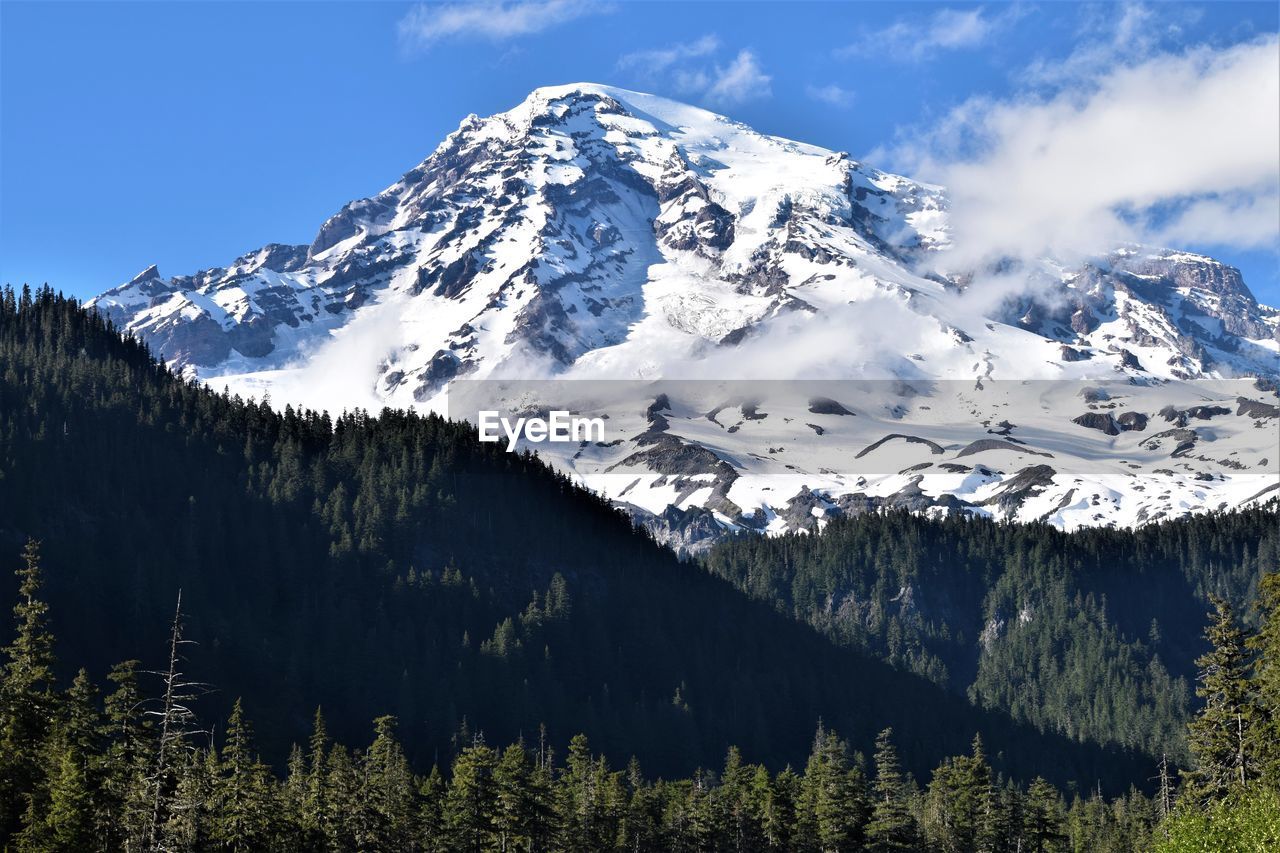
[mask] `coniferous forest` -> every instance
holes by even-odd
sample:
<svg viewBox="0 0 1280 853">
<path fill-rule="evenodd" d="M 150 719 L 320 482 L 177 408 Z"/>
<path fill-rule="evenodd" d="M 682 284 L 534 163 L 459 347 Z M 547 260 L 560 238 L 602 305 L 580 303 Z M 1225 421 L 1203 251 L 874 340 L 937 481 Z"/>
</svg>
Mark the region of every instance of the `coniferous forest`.
<svg viewBox="0 0 1280 853">
<path fill-rule="evenodd" d="M 0 685 L 0 831 L 8 848 L 28 850 L 1256 850 L 1280 843 L 1280 597 L 1275 506 L 1117 531 L 1063 532 L 973 519 L 872 515 L 832 524 L 822 535 L 727 541 L 701 562 L 680 561 L 611 508 L 538 462 L 477 443 L 466 425 L 400 411 L 332 416 L 230 397 L 170 373 L 141 345 L 51 290 L 0 295 L 0 553 L 18 569 L 5 593 L 17 602 Z"/>
</svg>

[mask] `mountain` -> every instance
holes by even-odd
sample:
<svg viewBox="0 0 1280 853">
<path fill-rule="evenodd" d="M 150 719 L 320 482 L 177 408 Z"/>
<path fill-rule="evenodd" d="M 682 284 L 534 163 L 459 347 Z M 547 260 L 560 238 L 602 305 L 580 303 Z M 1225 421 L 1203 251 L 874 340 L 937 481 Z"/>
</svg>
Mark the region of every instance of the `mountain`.
<svg viewBox="0 0 1280 853">
<path fill-rule="evenodd" d="M 1061 527 L 1137 523 L 1212 508 L 1246 505 L 1273 492 L 1280 478 L 1275 381 L 1280 375 L 1280 311 L 1258 304 L 1237 270 L 1213 259 L 1173 250 L 1123 245 L 1084 261 L 1010 260 L 995 270 L 951 269 L 946 190 L 875 170 L 840 153 L 762 134 L 705 110 L 608 86 L 577 84 L 536 90 L 518 107 L 488 118 L 469 116 L 431 155 L 381 194 L 350 203 L 323 224 L 310 246 L 268 245 L 219 268 L 166 279 L 153 267 L 89 303 L 182 371 L 243 394 L 333 409 L 412 405 L 470 418 L 476 409 L 450 400 L 459 379 L 504 411 L 553 407 L 566 398 L 611 420 L 607 442 L 537 448 L 552 463 L 629 510 L 674 545 L 697 550 L 728 532 L 751 529 L 774 533 L 820 526 L 830 518 L 885 506 L 1049 522 Z M 782 399 L 763 380 L 827 381 L 803 398 Z M 665 386 L 690 380 L 746 382 L 729 390 Z M 626 380 L 604 399 L 583 380 Z M 555 380 L 554 386 L 502 386 L 487 380 Z"/>
<path fill-rule="evenodd" d="M 211 686 L 195 703 L 203 719 L 222 719 L 239 696 L 250 709 L 267 757 L 278 762 L 308 734 L 315 705 L 321 705 L 334 736 L 354 743 L 375 715 L 395 714 L 408 754 L 425 770 L 482 731 L 491 741 L 536 740 L 541 724 L 557 749 L 580 731 L 618 767 L 635 754 L 649 771 L 669 777 L 720 764 L 730 744 L 773 766 L 802 765 L 820 719 L 867 753 L 881 728 L 894 726 L 907 766 L 922 774 L 981 734 L 999 770 L 1017 778 L 1098 779 L 1117 792 L 1150 776 L 1152 756 L 1039 730 L 858 651 L 840 646 L 654 543 L 618 511 L 534 459 L 479 442 L 466 425 L 400 411 L 338 417 L 244 402 L 183 380 L 93 314 L 47 291 L 17 300 L 10 290 L 0 300 L 0 549 L 13 564 L 28 537 L 40 538 L 57 658 L 85 665 L 95 679 L 120 660 L 141 659 L 140 672 L 164 667 L 168 626 L 178 594 L 188 615 L 184 667 L 190 678 Z"/>
</svg>

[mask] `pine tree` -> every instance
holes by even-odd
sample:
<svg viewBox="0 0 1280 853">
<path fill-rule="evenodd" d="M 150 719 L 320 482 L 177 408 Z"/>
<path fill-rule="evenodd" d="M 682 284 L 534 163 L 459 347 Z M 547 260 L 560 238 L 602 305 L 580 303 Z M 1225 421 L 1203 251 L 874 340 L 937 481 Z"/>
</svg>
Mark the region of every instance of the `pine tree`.
<svg viewBox="0 0 1280 853">
<path fill-rule="evenodd" d="M 220 768 L 217 750 L 198 748 L 181 754 L 175 768 L 177 783 L 169 803 L 167 819 L 161 828 L 161 842 L 158 849 L 168 851 L 199 851 L 214 846 L 219 805 L 216 799 Z"/>
<path fill-rule="evenodd" d="M 5 661 L 0 678 L 0 837 L 7 837 L 18 830 L 26 806 L 23 793 L 34 789 L 42 778 L 41 749 L 48 734 L 54 705 L 53 680 L 53 638 L 46 625 L 47 606 L 40 596 L 42 581 L 38 542 L 29 539 L 23 552 L 23 566 L 16 572 L 19 579 L 19 601 L 15 607 L 16 637 L 3 651 Z"/>
<path fill-rule="evenodd" d="M 1002 785 L 993 786 L 991 798 L 991 813 L 985 821 L 980 837 L 980 845 L 984 853 L 1000 853 L 1000 851 L 1016 851 L 1021 847 L 1026 847 L 1023 837 L 1024 810 L 1022 793 L 1013 782 L 1007 781 Z"/>
<path fill-rule="evenodd" d="M 892 729 L 885 729 L 877 736 L 874 760 L 876 774 L 872 789 L 872 806 L 871 817 L 866 830 L 868 849 L 872 851 L 903 851 L 915 849 L 918 842 L 918 833 L 914 818 L 908 808 L 908 783 L 901 770 L 897 753 L 892 742 Z"/>
<path fill-rule="evenodd" d="M 334 745 L 329 751 L 326 759 L 325 806 L 323 814 L 323 827 L 326 850 L 354 850 L 359 848 L 359 827 L 362 822 L 361 779 L 348 751 L 340 745 Z"/>
<path fill-rule="evenodd" d="M 1203 800 L 1220 798 L 1234 787 L 1242 786 L 1256 775 L 1256 766 L 1249 749 L 1256 720 L 1255 707 L 1250 694 L 1249 671 L 1250 662 L 1245 633 L 1237 624 L 1230 604 L 1221 599 L 1213 598 L 1214 610 L 1206 635 L 1212 649 L 1196 660 L 1200 683 L 1196 694 L 1204 699 L 1204 705 L 1188 726 L 1188 745 L 1196 759 L 1196 768 L 1187 775 L 1193 795 Z"/>
<path fill-rule="evenodd" d="M 47 800 L 38 813 L 30 813 L 31 820 L 20 838 L 24 850 L 81 851 L 91 849 L 96 838 L 94 823 L 94 788 L 86 757 L 73 746 L 63 743 L 55 751 L 49 773 Z"/>
<path fill-rule="evenodd" d="M 299 835 L 298 844 L 304 850 L 321 850 L 324 844 L 324 829 L 327 804 L 327 778 L 326 761 L 329 745 L 325 721 L 321 709 L 317 708 L 313 718 L 313 729 L 305 759 L 305 766 L 298 771 L 304 776 L 298 783 L 298 803 L 296 814 Z"/>
<path fill-rule="evenodd" d="M 587 739 L 584 734 L 577 734 L 570 741 L 565 768 L 558 785 L 557 810 L 560 820 L 559 845 L 567 851 L 586 851 L 599 848 L 609 837 L 602 786 L 603 758 L 598 765 L 591 754 Z"/>
<path fill-rule="evenodd" d="M 103 759 L 96 824 L 96 831 L 104 849 L 140 850 L 143 846 L 148 824 L 150 802 L 146 786 L 147 762 L 152 752 L 150 723 L 142 714 L 142 701 L 137 681 L 137 660 L 130 660 L 113 666 L 107 678 L 116 688 L 106 696 L 100 734 L 108 743 Z"/>
<path fill-rule="evenodd" d="M 797 811 L 801 796 L 801 779 L 788 765 L 770 781 L 767 771 L 758 772 L 753 784 L 757 797 L 763 799 L 764 807 L 761 822 L 765 840 L 771 849 L 787 849 L 792 846 L 791 840 L 799 819 Z"/>
<path fill-rule="evenodd" d="M 245 718 L 241 701 L 237 698 L 228 721 L 225 742 L 220 755 L 220 772 L 213 786 L 214 838 L 223 849 L 240 852 L 262 849 L 271 834 L 275 811 L 274 797 L 268 771 L 253 752 L 251 725 Z"/>
<path fill-rule="evenodd" d="M 144 846 L 150 810 L 146 779 L 152 747 L 153 728 L 142 712 L 142 700 L 137 681 L 137 660 L 131 660 L 114 665 L 107 677 L 116 687 L 105 699 L 103 721 L 99 734 L 109 742 L 102 762 L 102 774 L 96 823 L 96 832 L 103 849 L 139 850 Z"/>
<path fill-rule="evenodd" d="M 418 794 L 419 809 L 417 818 L 418 834 L 423 850 L 427 853 L 443 853 L 447 848 L 448 839 L 444 819 L 445 783 L 437 765 L 433 766 L 429 774 L 419 783 Z"/>
<path fill-rule="evenodd" d="M 754 798 L 752 786 L 755 775 L 754 769 L 743 763 L 741 752 L 737 747 L 731 747 L 728 751 L 715 798 L 719 804 L 717 811 L 727 842 L 726 848 L 736 852 L 759 849 L 763 843 L 760 821 L 763 805 Z"/>
<path fill-rule="evenodd" d="M 502 853 L 522 849 L 528 844 L 533 814 L 533 807 L 530 796 L 530 781 L 531 767 L 528 754 L 522 743 L 516 743 L 508 746 L 503 752 L 494 772 L 496 807 L 494 822 L 498 850 Z"/>
<path fill-rule="evenodd" d="M 865 795 L 865 784 L 861 771 L 851 765 L 847 744 L 834 733 L 819 726 L 805 771 L 802 786 L 802 806 L 797 821 L 799 835 L 811 835 L 821 853 L 840 853 L 858 848 L 861 844 L 866 821 L 867 805 Z"/>
<path fill-rule="evenodd" d="M 66 694 L 49 748 L 51 767 L 47 810 L 43 820 L 54 849 L 72 850 L 81 849 L 84 842 L 93 837 L 100 777 L 98 756 L 101 721 L 96 707 L 96 689 L 84 669 L 80 669 Z"/>
<path fill-rule="evenodd" d="M 280 797 L 281 816 L 279 821 L 288 827 L 288 846 L 297 850 L 314 850 L 314 842 L 304 830 L 304 813 L 309 787 L 308 766 L 305 752 L 302 747 L 295 743 L 291 747 L 286 764 L 286 771 Z"/>
<path fill-rule="evenodd" d="M 1064 831 L 1061 799 L 1056 789 L 1042 778 L 1037 777 L 1032 783 L 1027 793 L 1024 820 L 1024 833 L 1028 846 L 1028 853 L 1054 853 L 1063 849 L 1066 839 Z"/>
<path fill-rule="evenodd" d="M 1260 619 L 1259 631 L 1248 640 L 1248 646 L 1256 654 L 1252 686 L 1258 717 L 1247 748 L 1257 761 L 1259 774 L 1265 783 L 1274 789 L 1280 789 L 1280 569 L 1264 575 L 1260 581 L 1256 606 Z"/>
<path fill-rule="evenodd" d="M 494 837 L 494 817 L 497 794 L 494 773 L 497 760 L 493 750 L 480 740 L 462 751 L 454 762 L 452 776 L 445 803 L 444 816 L 446 828 L 454 849 L 467 853 L 477 853 L 489 849 Z"/>
<path fill-rule="evenodd" d="M 980 737 L 975 737 L 971 755 L 946 759 L 935 771 L 928 789 L 927 808 L 929 823 L 927 830 L 931 845 L 946 853 L 970 853 L 981 850 L 985 835 L 993 834 L 992 819 L 995 815 L 991 774 Z"/>
<path fill-rule="evenodd" d="M 693 850 L 712 850 L 718 848 L 717 824 L 709 780 L 705 772 L 700 769 L 695 772 L 691 784 L 687 786 L 683 809 L 685 817 L 679 844 Z"/>
<path fill-rule="evenodd" d="M 534 758 L 534 765 L 528 779 L 528 790 L 530 814 L 529 832 L 530 850 L 535 852 L 549 850 L 560 826 L 556 809 L 556 794 L 554 758 L 552 749 L 547 745 L 546 730 L 543 726 L 540 730 L 539 746 Z"/>
<path fill-rule="evenodd" d="M 626 772 L 626 782 L 629 793 L 625 818 L 619 845 L 620 849 L 629 853 L 639 853 L 657 848 L 659 844 L 661 816 L 661 805 L 652 787 L 646 783 L 637 758 L 631 757 Z"/>
<path fill-rule="evenodd" d="M 396 717 L 384 716 L 375 720 L 375 738 L 365 757 L 365 793 L 372 819 L 371 833 L 366 843 L 376 849 L 389 851 L 406 850 L 411 846 L 414 833 L 414 819 L 416 810 L 414 780 L 401 746 L 396 737 Z"/>
</svg>

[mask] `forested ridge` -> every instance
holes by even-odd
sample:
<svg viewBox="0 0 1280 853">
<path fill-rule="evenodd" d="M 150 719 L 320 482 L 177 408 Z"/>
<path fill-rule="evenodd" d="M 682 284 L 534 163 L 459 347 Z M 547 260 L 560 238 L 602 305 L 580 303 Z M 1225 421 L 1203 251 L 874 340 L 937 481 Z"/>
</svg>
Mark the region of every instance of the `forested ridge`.
<svg viewBox="0 0 1280 853">
<path fill-rule="evenodd" d="M 812 625 L 837 642 L 866 651 L 966 695 L 982 706 L 1008 710 L 1016 718 L 1081 741 L 1111 742 L 1184 761 L 1188 756 L 1183 733 L 1192 708 L 1195 657 L 1200 653 L 1207 598 L 1214 594 L 1233 604 L 1247 621 L 1262 573 L 1280 566 L 1280 516 L 1275 503 L 1228 513 L 1211 513 L 1124 530 L 1092 528 L 1066 533 L 1046 525 L 1009 524 L 961 515 L 935 520 L 904 512 L 832 520 L 820 536 L 743 537 L 720 544 L 704 558 L 708 569 L 753 596 Z"/>
<path fill-rule="evenodd" d="M 211 719 L 225 718 L 235 695 L 252 707 L 262 749 L 276 763 L 310 726 L 310 709 L 322 704 L 336 739 L 358 743 L 372 717 L 394 713 L 410 760 L 433 763 L 465 726 L 504 743 L 546 728 L 556 744 L 580 732 L 616 763 L 636 755 L 651 772 L 673 777 L 719 763 L 730 744 L 774 768 L 803 761 L 819 718 L 864 751 L 883 727 L 894 726 L 905 766 L 921 775 L 981 733 L 996 768 L 1024 781 L 1038 774 L 1060 784 L 1077 779 L 1117 792 L 1151 775 L 1152 757 L 1044 734 L 859 652 L 843 648 L 650 541 L 623 515 L 537 461 L 477 441 L 467 425 L 401 411 L 329 415 L 240 400 L 174 376 L 145 349 L 72 301 L 47 291 L 0 296 L 0 540 L 16 553 L 28 536 L 45 542 L 48 600 L 60 617 L 59 657 L 100 674 L 122 659 L 139 658 L 150 668 L 180 589 L 189 621 L 191 669 L 220 690 L 202 702 Z"/>
<path fill-rule="evenodd" d="M 0 843 L 19 851 L 457 851 L 719 851 L 1020 853 L 1138 851 L 1263 851 L 1280 847 L 1280 573 L 1265 575 L 1259 600 L 1260 631 L 1243 630 L 1228 603 L 1215 597 L 1208 651 L 1196 661 L 1202 707 L 1187 727 L 1193 765 L 1178 772 L 1162 761 L 1152 797 L 1134 789 L 1114 798 L 1076 789 L 1067 796 L 1040 777 L 1023 786 L 994 771 L 979 736 L 968 753 L 943 759 L 923 785 L 901 767 L 891 728 L 878 733 L 870 762 L 820 723 L 804 766 L 771 772 L 730 746 L 719 770 L 698 769 L 688 778 L 650 780 L 633 757 L 622 770 L 592 752 L 586 737 L 574 735 L 561 760 L 544 735 L 494 748 L 481 732 L 460 731 L 447 759 L 417 773 L 400 744 L 395 716 L 377 717 L 370 745 L 354 751 L 331 739 L 319 709 L 305 746 L 294 744 L 281 775 L 260 759 L 245 708 L 237 698 L 223 728 L 205 725 L 195 710 L 207 687 L 187 672 L 183 614 L 175 610 L 164 668 L 141 673 L 135 660 L 113 666 L 104 698 L 82 668 L 64 691 L 57 689 L 38 545 L 33 539 L 24 549 L 13 640 L 4 650 L 0 682 Z"/>
<path fill-rule="evenodd" d="M 329 415 L 241 400 L 172 375 L 144 347 L 50 290 L 18 293 L 0 293 L 0 547 L 15 555 L 31 537 L 43 540 L 44 586 L 33 549 L 19 575 L 18 632 L 4 672 L 5 830 L 28 849 L 84 849 L 58 841 L 54 817 L 134 808 L 127 849 L 753 849 L 1136 850 L 1209 829 L 1195 822 L 1216 811 L 1247 822 L 1273 803 L 1276 621 L 1258 613 L 1260 580 L 1275 564 L 1275 507 L 1127 531 L 1062 534 L 1047 528 L 884 515 L 833 524 L 822 536 L 730 541 L 702 564 L 680 562 L 618 513 L 537 461 L 478 443 L 467 426 L 399 411 Z M 121 720 L 129 695 L 154 712 L 173 611 L 181 589 L 184 678 L 206 684 L 179 725 L 183 747 L 156 772 L 165 715 Z M 903 774 L 892 795 L 877 787 L 883 750 Z M 317 704 L 324 708 L 325 734 L 300 752 L 289 745 L 307 742 Z M 1202 658 L 1204 626 L 1225 663 Z M 1183 767 L 1181 809 L 1151 833 L 1172 805 Z M 43 626 L 44 600 L 52 605 L 58 640 Z M 1210 593 L 1223 600 L 1214 620 L 1204 618 Z M 149 795 L 151 819 L 126 801 Z M 304 805 L 304 788 L 330 805 Z M 1264 628 L 1247 646 L 1246 627 Z"/>
</svg>

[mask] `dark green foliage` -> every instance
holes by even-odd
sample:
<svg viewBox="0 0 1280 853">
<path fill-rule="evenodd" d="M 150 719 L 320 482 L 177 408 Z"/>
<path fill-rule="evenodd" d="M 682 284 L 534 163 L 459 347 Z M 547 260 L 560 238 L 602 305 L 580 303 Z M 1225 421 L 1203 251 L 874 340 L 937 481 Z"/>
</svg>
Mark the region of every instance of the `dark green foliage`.
<svg viewBox="0 0 1280 853">
<path fill-rule="evenodd" d="M 872 803 L 870 819 L 866 830 L 867 847 L 876 853 L 890 853 L 915 849 L 918 843 L 918 828 L 909 809 L 909 800 L 913 794 L 901 770 L 897 753 L 891 739 L 893 730 L 886 729 L 877 737 L 875 759 L 875 778 L 872 788 Z"/>
<path fill-rule="evenodd" d="M 1264 576 L 1259 586 L 1257 609 L 1260 623 L 1257 633 L 1248 640 L 1248 648 L 1254 655 L 1255 718 L 1251 730 L 1251 742 L 1247 748 L 1257 761 L 1257 770 L 1267 784 L 1280 791 L 1280 568 Z"/>
<path fill-rule="evenodd" d="M 298 710 L 322 704 L 335 740 L 363 740 L 368 719 L 391 712 L 399 720 L 398 737 L 411 764 L 445 763 L 470 743 L 452 738 L 464 722 L 505 744 L 545 723 L 557 743 L 580 731 L 618 767 L 634 754 L 650 772 L 685 776 L 720 763 L 732 743 L 774 767 L 803 762 L 813 724 L 822 717 L 864 751 L 885 726 L 895 726 L 905 767 L 920 775 L 979 730 L 1000 755 L 992 762 L 1019 778 L 1099 778 L 1114 791 L 1148 775 L 1147 760 L 1010 725 L 1003 714 L 977 711 L 962 697 L 827 640 L 637 534 L 626 517 L 537 461 L 476 440 L 469 426 L 400 411 L 327 415 L 241 400 L 176 377 L 96 316 L 46 290 L 0 311 L 0 543 L 44 535 L 49 544 L 48 598 L 63 616 L 59 654 L 101 673 L 119 659 L 141 657 L 158 670 L 157 641 L 168 629 L 179 589 L 188 605 L 185 656 L 203 681 L 235 688 L 201 699 L 213 718 L 225 717 L 236 694 L 255 712 L 257 744 L 268 761 L 284 763 L 291 743 L 306 739 L 310 721 Z M 697 821 L 705 804 L 696 790 L 685 804 Z M 163 807 L 175 784 L 167 775 L 156 786 Z M 330 772 L 346 773 L 336 754 Z"/>
<path fill-rule="evenodd" d="M 1279 616 L 1276 593 L 1280 572 L 1271 572 L 1262 579 L 1258 608 L 1263 627 L 1255 633 L 1239 626 L 1229 604 L 1215 597 L 1213 618 L 1205 633 L 1211 649 L 1197 660 L 1200 686 L 1197 693 L 1206 700 L 1189 726 L 1189 741 L 1197 763 L 1187 774 L 1175 808 L 1154 831 L 1154 848 L 1163 852 L 1280 850 L 1280 789 L 1270 762 L 1275 758 L 1274 745 L 1265 743 L 1266 733 L 1280 714 L 1274 682 L 1277 649 L 1274 644 Z"/>
<path fill-rule="evenodd" d="M 776 565 L 742 542 L 723 550 L 761 578 L 797 577 L 807 548 L 814 582 L 838 565 L 877 566 L 880 551 L 839 550 L 892 534 L 902 539 L 896 579 L 962 577 L 1009 553 L 974 589 L 982 616 L 925 619 L 930 587 L 912 580 L 878 605 L 887 657 L 956 688 L 956 661 L 945 657 L 995 623 L 993 660 L 1057 662 L 1005 685 L 982 659 L 970 668 L 975 698 L 1056 730 L 1059 710 L 1084 709 L 1069 742 L 969 708 L 954 695 L 837 647 L 658 549 L 612 511 L 537 463 L 477 445 L 464 427 L 396 412 L 337 419 L 240 402 L 175 379 L 135 344 L 48 291 L 0 298 L 0 537 L 47 536 L 48 590 L 67 629 L 59 656 L 106 670 L 112 654 L 162 660 L 154 673 L 131 661 L 113 666 L 101 696 L 84 669 L 59 690 L 38 549 L 29 542 L 18 572 L 16 622 L 0 674 L 0 846 L 13 850 L 772 851 L 918 850 L 951 851 L 1267 849 L 1280 843 L 1276 812 L 1280 575 L 1257 576 L 1275 561 L 1273 507 L 1123 532 L 1072 534 L 978 522 L 929 522 L 895 515 L 835 529 L 836 547 L 818 537 L 781 539 Z M 1256 633 L 1219 605 L 1198 667 L 1204 700 L 1188 739 L 1198 760 L 1172 811 L 1132 787 L 1109 801 L 1099 789 L 1146 781 L 1152 766 L 1087 744 L 1105 720 L 1131 722 L 1114 740 L 1156 749 L 1173 711 L 1142 720 L 1166 657 L 1176 673 L 1202 649 L 1149 610 L 1178 611 L 1202 592 L 1247 601 L 1257 588 Z M 374 710 L 372 743 L 356 751 L 334 742 L 318 710 L 309 726 L 297 697 L 332 699 L 346 733 L 357 713 Z M 876 650 L 871 620 L 840 615 L 863 600 L 831 586 L 829 636 Z M 284 779 L 260 755 L 244 707 L 265 709 Z M 252 699 L 227 706 L 183 673 L 207 668 Z M 1106 604 L 1137 581 L 1148 580 L 1148 602 L 1128 615 Z M 635 752 L 678 778 L 650 781 L 635 760 L 615 771 L 608 756 Z M 1131 676 L 1145 659 L 1146 686 L 1083 678 L 1089 665 Z M 1014 700 L 1039 689 L 1049 698 L 1041 719 Z M 171 606 L 179 587 L 200 603 L 191 622 Z M 969 754 L 943 758 L 961 731 L 977 730 Z M 811 741 L 795 726 L 833 718 L 850 743 L 822 724 Z M 1105 688 L 1122 708 L 1109 717 L 1094 712 Z M 720 775 L 698 768 L 713 750 L 725 757 Z M 774 766 L 745 764 L 734 739 Z M 498 731 L 509 745 L 491 749 L 480 732 Z M 872 768 L 850 747 L 874 744 Z M 491 512 L 497 494 L 521 512 Z M 905 761 L 883 726 L 895 723 Z M 537 749 L 525 745 L 521 732 L 539 731 Z M 595 753 L 579 727 L 607 744 Z M 549 743 L 568 744 L 561 763 Z"/>
<path fill-rule="evenodd" d="M 39 544 L 29 539 L 23 552 L 23 565 L 17 573 L 19 579 L 18 602 L 14 609 L 16 636 L 4 650 L 3 678 L 0 682 L 0 833 L 14 831 L 22 814 L 29 806 L 19 792 L 33 790 L 41 758 L 37 749 L 47 735 L 53 704 L 53 667 L 52 636 L 46 628 L 47 605 L 37 596 L 42 584 L 39 559 Z"/>
<path fill-rule="evenodd" d="M 1063 807 L 1059 793 L 1045 780 L 1037 778 L 1031 785 L 1026 798 L 1024 816 L 1024 836 L 1029 844 L 1027 853 L 1054 853 L 1065 848 L 1067 838 L 1064 828 Z"/>
<path fill-rule="evenodd" d="M 967 853 L 985 848 L 998 833 L 996 795 L 991 772 L 980 738 L 975 738 L 971 754 L 950 759 L 935 771 L 926 793 L 926 816 L 925 827 L 927 834 L 937 840 L 939 850 L 949 853 Z"/>
<path fill-rule="evenodd" d="M 481 741 L 462 750 L 453 764 L 452 778 L 445 801 L 444 818 L 445 833 L 453 849 L 460 851 L 482 851 L 492 848 L 497 828 L 498 804 L 498 786 L 494 777 L 497 760 L 496 752 Z"/>
<path fill-rule="evenodd" d="M 807 622 L 837 642 L 864 650 L 1040 728 L 1078 740 L 1108 743 L 1188 760 L 1183 733 L 1192 708 L 1192 666 L 1204 621 L 1202 602 L 1208 594 L 1220 595 L 1240 607 L 1255 596 L 1261 573 L 1280 562 L 1280 521 L 1275 504 L 1234 513 L 1212 514 L 1149 525 L 1130 531 L 1091 528 L 1067 534 L 1046 525 L 1020 525 L 959 516 L 934 521 L 902 511 L 832 520 L 820 535 L 746 536 L 716 546 L 703 561 L 711 572 L 784 613 Z"/>
<path fill-rule="evenodd" d="M 16 795 L 31 804 L 13 831 L 0 835 L 0 845 L 21 851 L 141 850 L 154 851 L 359 851 L 468 853 L 524 851 L 730 851 L 748 853 L 779 851 L 979 850 L 1002 853 L 1026 850 L 1103 849 L 1094 842 L 1116 843 L 1115 850 L 1133 850 L 1150 835 L 1151 811 L 1139 794 L 1108 805 L 1111 820 L 1064 818 L 1061 796 L 1039 778 L 1027 792 L 1009 784 L 996 793 L 978 740 L 971 756 L 949 759 L 936 770 L 927 796 L 918 795 L 913 779 L 900 771 L 887 729 L 877 740 L 875 782 L 868 788 L 859 758 L 835 732 L 820 725 L 803 774 L 745 764 L 737 748 L 729 749 L 720 778 L 701 770 L 687 779 L 648 781 L 633 760 L 625 772 L 614 772 L 580 734 L 571 739 L 563 765 L 556 763 L 544 742 L 534 752 L 518 741 L 498 751 L 478 735 L 453 759 L 448 780 L 435 768 L 424 778 L 413 772 L 396 737 L 396 720 L 386 715 L 375 720 L 372 744 L 354 753 L 329 742 L 323 718 L 317 711 L 308 750 L 292 748 L 283 780 L 262 763 L 254 750 L 251 726 L 238 699 L 219 737 L 176 751 L 167 771 L 159 822 L 146 808 L 128 808 L 128 803 L 154 798 L 157 766 L 129 758 L 139 752 L 156 753 L 163 728 L 122 725 L 121 702 L 136 695 L 132 667 L 126 664 L 112 673 L 118 687 L 99 708 L 96 691 L 82 670 L 67 692 L 48 697 L 55 722 L 34 747 L 40 757 Z M 110 837 L 98 834 L 94 822 L 99 808 L 119 817 Z M 1024 821 L 1004 821 L 1001 835 L 988 828 L 1018 814 Z M 158 684 L 169 693 L 171 668 Z M 27 600 L 38 601 L 34 585 Z"/>
<path fill-rule="evenodd" d="M 1188 774 L 1189 787 L 1197 796 L 1207 799 L 1219 799 L 1235 786 L 1241 786 L 1257 776 L 1256 762 L 1251 761 L 1248 746 L 1254 737 L 1254 729 L 1258 722 L 1249 678 L 1251 663 L 1246 645 L 1246 634 L 1237 623 L 1231 605 L 1216 597 L 1213 601 L 1215 609 L 1214 618 L 1205 635 L 1212 647 L 1196 661 L 1200 672 L 1197 694 L 1205 703 L 1188 727 L 1189 745 L 1195 760 L 1195 769 Z"/>
</svg>

